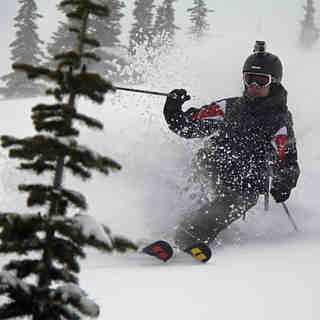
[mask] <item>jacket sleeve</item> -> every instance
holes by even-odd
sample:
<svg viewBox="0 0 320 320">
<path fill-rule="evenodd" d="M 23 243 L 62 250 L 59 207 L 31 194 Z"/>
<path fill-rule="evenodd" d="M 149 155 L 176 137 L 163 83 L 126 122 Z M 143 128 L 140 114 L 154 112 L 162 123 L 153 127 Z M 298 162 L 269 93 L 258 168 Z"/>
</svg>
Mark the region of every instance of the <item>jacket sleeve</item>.
<svg viewBox="0 0 320 320">
<path fill-rule="evenodd" d="M 272 139 L 272 143 L 276 152 L 276 158 L 273 165 L 273 177 L 272 184 L 271 188 L 279 190 L 286 190 L 289 192 L 296 186 L 300 173 L 300 168 L 299 168 L 295 136 L 293 126 L 293 122 L 291 114 L 288 112 L 287 116 L 282 127 L 278 131 Z"/>
<path fill-rule="evenodd" d="M 209 136 L 220 130 L 224 125 L 224 119 L 226 107 L 226 100 L 222 100 L 202 107 L 198 109 L 196 108 L 191 108 L 184 112 L 182 110 L 181 106 L 173 104 L 175 103 L 167 99 L 164 109 L 164 116 L 171 130 L 182 137 L 189 139 L 190 138 L 200 138 Z"/>
</svg>

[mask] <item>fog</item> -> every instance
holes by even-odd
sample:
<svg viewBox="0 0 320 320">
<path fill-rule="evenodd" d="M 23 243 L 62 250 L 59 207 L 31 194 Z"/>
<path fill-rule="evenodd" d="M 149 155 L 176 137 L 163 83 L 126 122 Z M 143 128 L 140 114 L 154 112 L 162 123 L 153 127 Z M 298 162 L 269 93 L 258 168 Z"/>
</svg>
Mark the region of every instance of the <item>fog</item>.
<svg viewBox="0 0 320 320">
<path fill-rule="evenodd" d="M 209 14 L 209 22 L 211 26 L 211 36 L 214 37 L 228 35 L 229 40 L 236 36 L 234 31 L 252 34 L 258 30 L 264 37 L 268 37 L 273 40 L 275 35 L 280 39 L 285 39 L 291 44 L 296 43 L 300 29 L 300 22 L 304 16 L 303 6 L 307 2 L 303 0 L 287 0 L 279 1 L 275 0 L 263 1 L 245 0 L 240 3 L 236 0 L 217 0 L 213 1 L 207 1 L 207 6 L 215 12 Z M 1 55 L 3 58 L 0 68 L 0 75 L 9 72 L 11 68 L 10 53 L 9 44 L 14 40 L 15 36 L 14 19 L 18 13 L 19 5 L 18 0 L 4 0 L 1 5 L 0 20 Z M 52 34 L 57 28 L 58 21 L 64 18 L 56 9 L 57 0 L 37 0 L 37 4 L 39 12 L 44 17 L 38 20 L 40 37 L 45 43 L 49 42 Z M 176 21 L 176 25 L 181 28 L 177 33 L 178 42 L 184 39 L 189 27 L 189 16 L 186 10 L 193 6 L 193 0 L 179 0 L 174 3 Z M 126 8 L 123 11 L 125 16 L 122 20 L 122 30 L 121 41 L 125 46 L 128 41 L 128 33 L 131 27 L 133 20 L 132 12 L 134 7 L 134 0 L 125 1 Z M 320 21 L 320 8 L 319 3 L 315 0 L 316 15 L 315 17 L 316 21 Z M 162 0 L 154 0 L 155 5 L 159 5 Z"/>
</svg>

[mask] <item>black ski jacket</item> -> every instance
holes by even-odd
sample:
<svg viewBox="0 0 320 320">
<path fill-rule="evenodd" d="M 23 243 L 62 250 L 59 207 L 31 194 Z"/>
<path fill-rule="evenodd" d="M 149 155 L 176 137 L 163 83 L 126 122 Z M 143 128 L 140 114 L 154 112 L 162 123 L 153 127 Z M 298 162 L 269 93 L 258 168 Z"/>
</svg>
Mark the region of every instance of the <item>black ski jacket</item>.
<svg viewBox="0 0 320 320">
<path fill-rule="evenodd" d="M 205 142 L 204 147 L 198 151 L 198 161 L 205 167 L 218 175 L 224 185 L 244 195 L 253 193 L 260 194 L 265 193 L 267 177 L 272 174 L 272 190 L 278 190 L 290 194 L 291 189 L 295 187 L 300 173 L 297 157 L 297 152 L 292 117 L 287 106 L 287 91 L 279 84 L 271 88 L 270 96 L 263 98 L 250 99 L 245 93 L 240 97 L 222 99 L 200 108 L 190 108 L 186 112 L 182 112 L 182 103 L 169 97 L 166 102 L 164 109 L 164 116 L 171 130 L 182 137 L 187 138 L 200 138 L 209 137 Z"/>
</svg>

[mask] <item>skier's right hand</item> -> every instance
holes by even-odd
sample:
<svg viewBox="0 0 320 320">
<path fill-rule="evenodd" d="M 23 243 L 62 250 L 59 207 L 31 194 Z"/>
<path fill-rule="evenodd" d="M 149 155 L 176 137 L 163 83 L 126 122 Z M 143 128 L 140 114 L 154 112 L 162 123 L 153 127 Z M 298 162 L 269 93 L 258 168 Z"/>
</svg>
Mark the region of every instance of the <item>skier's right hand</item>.
<svg viewBox="0 0 320 320">
<path fill-rule="evenodd" d="M 176 90 L 171 91 L 168 96 L 169 99 L 173 99 L 178 101 L 183 104 L 185 102 L 191 99 L 190 95 L 188 95 L 186 90 L 184 89 L 174 89 Z"/>
<path fill-rule="evenodd" d="M 172 111 L 177 110 L 181 110 L 183 103 L 191 99 L 190 95 L 188 95 L 186 90 L 184 89 L 175 89 L 168 94 L 165 105 L 165 108 Z"/>
</svg>

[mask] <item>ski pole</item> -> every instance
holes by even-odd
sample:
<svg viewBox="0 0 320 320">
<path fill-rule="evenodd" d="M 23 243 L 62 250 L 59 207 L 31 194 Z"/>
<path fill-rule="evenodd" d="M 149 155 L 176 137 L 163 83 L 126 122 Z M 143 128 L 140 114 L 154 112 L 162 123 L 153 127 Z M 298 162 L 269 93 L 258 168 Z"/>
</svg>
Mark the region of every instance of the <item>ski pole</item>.
<svg viewBox="0 0 320 320">
<path fill-rule="evenodd" d="M 121 87 L 115 86 L 113 87 L 117 90 L 129 91 L 132 92 L 148 94 L 155 95 L 164 96 L 168 96 L 169 94 L 170 93 L 166 93 L 153 91 L 144 90 L 136 89 Z"/>
<path fill-rule="evenodd" d="M 270 206 L 269 202 L 270 204 L 270 190 L 269 192 L 270 188 L 270 176 L 268 173 L 268 176 L 266 178 L 265 185 L 264 202 L 264 209 L 265 211 L 269 211 Z"/>
<path fill-rule="evenodd" d="M 265 211 L 269 211 L 270 206 L 269 203 L 269 193 L 266 192 L 264 195 L 264 209 Z"/>
<path fill-rule="evenodd" d="M 297 233 L 299 230 L 296 223 L 295 222 L 287 206 L 283 201 L 282 203 L 281 203 L 283 207 L 285 212 L 287 215 L 289 219 L 289 220 Z"/>
<path fill-rule="evenodd" d="M 270 183 L 272 174 L 270 165 L 269 160 L 270 156 L 266 149 L 265 152 L 267 171 L 267 175 L 265 179 L 265 184 L 264 203 L 264 209 L 265 211 L 269 211 L 270 207 Z"/>
</svg>

